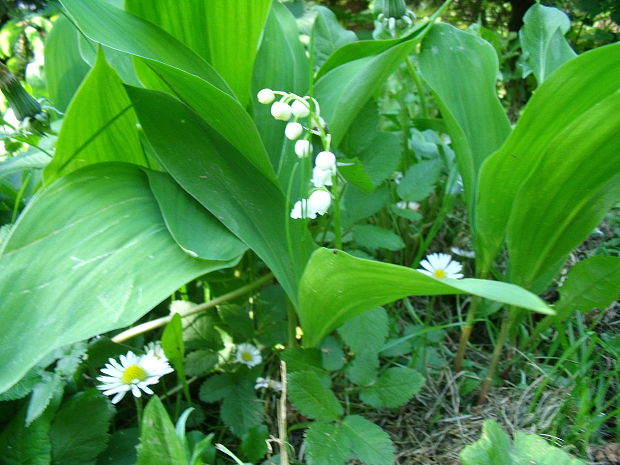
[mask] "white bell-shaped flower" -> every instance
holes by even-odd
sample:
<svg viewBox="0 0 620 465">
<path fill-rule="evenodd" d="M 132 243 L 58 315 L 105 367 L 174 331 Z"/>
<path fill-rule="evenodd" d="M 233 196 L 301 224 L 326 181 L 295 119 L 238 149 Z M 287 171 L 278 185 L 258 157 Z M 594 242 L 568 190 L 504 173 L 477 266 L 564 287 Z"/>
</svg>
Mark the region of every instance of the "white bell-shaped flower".
<svg viewBox="0 0 620 465">
<path fill-rule="evenodd" d="M 310 113 L 309 107 L 307 103 L 302 102 L 298 100 L 294 100 L 291 105 L 293 115 L 298 118 L 303 118 L 307 117 Z"/>
<path fill-rule="evenodd" d="M 311 154 L 312 148 L 309 140 L 298 140 L 295 144 L 294 150 L 297 157 L 302 158 L 308 157 Z"/>
<path fill-rule="evenodd" d="M 312 175 L 311 182 L 315 187 L 319 188 L 327 186 L 333 186 L 332 178 L 333 176 L 330 170 L 324 170 L 317 166 L 314 166 Z"/>
<path fill-rule="evenodd" d="M 287 104 L 280 101 L 272 103 L 271 109 L 271 113 L 274 118 L 283 121 L 287 121 L 291 118 L 292 114 L 291 107 Z"/>
<path fill-rule="evenodd" d="M 308 218 L 312 219 L 316 218 L 316 212 L 310 211 L 308 204 L 308 199 L 302 199 L 295 202 L 291 211 L 290 216 L 293 219 L 297 219 Z"/>
<path fill-rule="evenodd" d="M 302 134 L 303 132 L 303 127 L 300 123 L 296 122 L 290 122 L 286 125 L 285 132 L 285 136 L 290 140 L 295 140 L 299 138 Z"/>
<path fill-rule="evenodd" d="M 322 215 L 326 213 L 329 208 L 331 204 L 331 195 L 328 191 L 324 190 L 316 190 L 309 195 L 308 202 L 308 210 L 315 215 Z"/>
<path fill-rule="evenodd" d="M 330 172 L 332 176 L 336 174 L 336 159 L 335 155 L 331 152 L 327 151 L 321 151 L 317 156 L 315 160 L 315 166 L 325 171 Z"/>
<path fill-rule="evenodd" d="M 265 89 L 261 89 L 257 94 L 257 97 L 258 101 L 262 104 L 268 104 L 272 103 L 275 99 L 275 95 L 273 91 L 272 90 L 268 88 L 263 88 Z"/>
</svg>

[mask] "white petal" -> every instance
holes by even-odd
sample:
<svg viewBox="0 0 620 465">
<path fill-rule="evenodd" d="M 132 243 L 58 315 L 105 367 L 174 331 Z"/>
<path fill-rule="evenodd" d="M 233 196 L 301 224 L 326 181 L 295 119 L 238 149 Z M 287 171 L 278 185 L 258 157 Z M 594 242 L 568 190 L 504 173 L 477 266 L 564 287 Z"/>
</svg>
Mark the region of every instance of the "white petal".
<svg viewBox="0 0 620 465">
<path fill-rule="evenodd" d="M 111 402 L 114 404 L 118 403 L 125 395 L 126 391 L 122 391 L 124 392 L 119 392 L 112 400 Z"/>
</svg>

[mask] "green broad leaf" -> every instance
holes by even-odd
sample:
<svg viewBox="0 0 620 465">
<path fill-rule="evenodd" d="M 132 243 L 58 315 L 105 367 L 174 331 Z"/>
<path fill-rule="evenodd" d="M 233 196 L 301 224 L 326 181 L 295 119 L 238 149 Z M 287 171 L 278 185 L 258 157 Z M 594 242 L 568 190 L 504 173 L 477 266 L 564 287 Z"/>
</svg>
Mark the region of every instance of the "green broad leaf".
<svg viewBox="0 0 620 465">
<path fill-rule="evenodd" d="M 304 96 L 308 90 L 310 73 L 309 61 L 303 45 L 299 40 L 299 31 L 296 19 L 286 7 L 279 2 L 274 2 L 266 21 L 260 46 L 256 58 L 252 83 L 252 107 L 255 120 L 272 163 L 276 170 L 284 187 L 288 186 L 292 166 L 296 158 L 293 154 L 293 146 L 287 142 L 284 133 L 285 123 L 274 119 L 270 113 L 270 105 L 264 105 L 257 102 L 254 97 L 261 89 L 266 88 L 294 93 L 300 96 Z M 284 153 L 285 148 L 284 144 L 288 144 L 288 153 Z"/>
<path fill-rule="evenodd" d="M 117 72 L 119 76 L 125 83 L 138 86 L 142 85 L 137 76 L 133 61 L 132 55 L 113 49 L 91 40 L 83 34 L 79 34 L 78 42 L 80 54 L 83 60 L 91 67 L 95 65 L 99 53 L 99 49 L 102 49 L 104 55 L 109 65 Z"/>
<path fill-rule="evenodd" d="M 85 3 L 81 0 L 60 0 L 62 5 L 78 27 L 89 39 L 102 44 L 110 48 L 158 62 L 180 69 L 204 79 L 222 91 L 232 95 L 231 89 L 218 73 L 201 57 L 172 36 L 151 23 L 114 6 L 105 0 L 93 0 Z"/>
<path fill-rule="evenodd" d="M 202 401 L 207 403 L 216 402 L 224 399 L 232 387 L 237 383 L 237 379 L 232 374 L 219 374 L 221 375 L 216 375 L 209 378 L 203 383 L 200 389 L 199 396 Z"/>
<path fill-rule="evenodd" d="M 558 225 L 551 223 L 551 217 L 541 232 L 552 245 L 554 234 L 561 234 L 561 225 L 567 221 L 574 221 L 574 212 L 585 202 L 591 202 L 601 187 L 596 187 L 607 176 L 614 175 L 607 167 L 618 158 L 613 156 L 601 165 L 589 162 L 592 150 L 598 150 L 597 144 L 605 144 L 612 121 L 584 121 L 584 115 L 591 110 L 587 117 L 608 117 L 609 103 L 597 105 L 619 91 L 620 70 L 617 64 L 620 60 L 620 44 L 614 44 L 587 52 L 570 61 L 556 71 L 539 87 L 526 106 L 515 128 L 500 150 L 486 160 L 480 174 L 478 199 L 476 207 L 476 256 L 481 269 L 488 269 L 503 243 L 509 219 L 515 210 L 514 206 L 516 198 L 532 194 L 523 188 L 526 181 L 534 173 L 532 180 L 545 196 L 542 204 L 535 204 L 535 210 L 546 211 L 552 208 L 562 213 L 563 221 Z M 570 163 L 557 149 L 557 144 L 564 141 L 571 134 L 566 130 L 579 119 L 589 129 L 576 127 L 582 137 L 577 145 L 569 147 Z M 578 163 L 583 163 L 586 172 L 596 167 L 597 174 L 583 186 L 577 184 L 577 180 L 557 177 L 577 168 Z M 561 168 L 550 185 L 548 180 L 542 177 L 547 171 L 538 171 L 538 165 L 544 161 L 546 167 L 553 166 Z M 581 198 L 566 210 L 556 202 L 563 202 L 576 195 Z M 566 187 L 566 191 L 557 198 L 548 197 L 558 190 L 558 182 Z M 532 256 L 539 256 L 549 262 L 533 244 L 529 249 Z M 592 221 L 599 213 L 584 211 L 586 223 Z M 617 145 L 617 137 L 610 142 L 605 150 L 613 150 Z M 607 210 L 605 205 L 594 201 L 591 208 Z M 569 233 L 568 240 L 573 241 L 577 237 Z M 530 219 L 531 228 L 540 226 Z M 522 233 L 513 227 L 513 234 Z"/>
<path fill-rule="evenodd" d="M 186 374 L 189 376 L 203 376 L 208 374 L 217 364 L 219 360 L 217 353 L 209 350 L 198 350 L 189 353 L 186 357 L 184 363 Z"/>
<path fill-rule="evenodd" d="M 366 386 L 376 381 L 380 365 L 378 352 L 367 349 L 363 349 L 355 354 L 355 356 L 351 363 L 346 367 L 346 373 L 349 380 L 359 386 Z"/>
<path fill-rule="evenodd" d="M 442 165 L 441 160 L 437 159 L 431 160 L 424 160 L 415 164 L 408 169 L 397 187 L 397 193 L 402 200 L 408 201 L 420 201 L 426 199 L 433 191 L 441 173 L 441 169 Z"/>
<path fill-rule="evenodd" d="M 316 371 L 298 371 L 288 374 L 288 391 L 289 397 L 295 408 L 307 417 L 321 421 L 331 421 L 336 419 L 343 414 L 343 408 L 331 389 L 325 385 Z"/>
<path fill-rule="evenodd" d="M 345 360 L 345 355 L 340 342 L 335 337 L 328 336 L 323 341 L 319 347 L 321 352 L 322 366 L 326 371 L 335 371 L 340 369 L 344 366 Z"/>
<path fill-rule="evenodd" d="M 409 268 L 375 261 L 356 258 L 341 251 L 320 248 L 311 256 L 300 283 L 299 307 L 298 311 L 304 335 L 304 346 L 313 348 L 330 332 L 353 317 L 371 309 L 410 295 L 426 295 L 471 294 L 545 314 L 555 313 L 537 296 L 513 284 L 495 281 L 475 279 L 437 279 Z"/>
<path fill-rule="evenodd" d="M 367 193 L 371 192 L 376 188 L 369 174 L 358 157 L 353 158 L 339 159 L 338 162 L 342 164 L 339 166 L 338 171 L 346 180 L 350 184 Z"/>
<path fill-rule="evenodd" d="M 109 401 L 96 390 L 91 390 L 76 395 L 61 406 L 54 418 L 50 432 L 50 436 L 52 443 L 52 449 L 53 463 L 60 465 L 73 465 L 77 464 L 94 465 L 96 457 L 106 449 L 109 436 L 107 431 L 115 411 Z M 88 421 L 84 421 L 85 412 L 88 416 Z"/>
<path fill-rule="evenodd" d="M 135 61 L 139 68 L 148 69 L 154 78 L 148 81 L 148 85 L 154 89 L 164 91 L 178 98 L 193 110 L 248 159 L 252 163 L 267 176 L 275 179 L 275 174 L 255 123 L 245 109 L 235 98 L 215 87 L 205 80 L 173 67 L 153 61 L 145 60 L 137 58 Z"/>
<path fill-rule="evenodd" d="M 560 449 L 549 444 L 541 437 L 518 432 L 515 437 L 514 445 L 494 420 L 486 420 L 483 425 L 482 437 L 475 443 L 463 449 L 459 457 L 463 465 L 518 465 L 535 463 L 539 465 L 584 465 L 583 461 L 573 458 Z"/>
<path fill-rule="evenodd" d="M 266 455 L 268 450 L 267 445 L 267 441 L 270 437 L 268 427 L 262 424 L 252 428 L 243 436 L 240 448 L 242 453 L 249 462 L 253 463 L 257 462 Z"/>
<path fill-rule="evenodd" d="M 375 225 L 365 224 L 354 226 L 352 230 L 354 241 L 363 248 L 375 250 L 380 248 L 395 251 L 403 249 L 405 245 L 401 237 L 392 231 Z"/>
<path fill-rule="evenodd" d="M 382 132 L 378 132 L 367 147 L 360 153 L 356 154 L 363 166 L 374 186 L 378 186 L 395 172 L 400 164 L 402 153 L 402 143 L 398 135 L 392 133 Z"/>
<path fill-rule="evenodd" d="M 51 452 L 52 448 L 49 434 L 50 428 L 50 423 L 54 413 L 55 408 L 51 409 L 27 427 L 25 426 L 26 408 L 23 408 L 20 412 L 11 419 L 1 432 L 0 437 L 0 450 L 3 452 L 0 455 L 0 465 L 7 465 L 25 464 L 32 465 L 50 465 L 52 458 Z"/>
<path fill-rule="evenodd" d="M 342 426 L 337 423 L 327 423 L 316 421 L 311 423 L 309 427 L 305 432 L 305 440 L 307 444 L 307 455 L 308 465 L 341 465 L 346 462 L 349 457 L 349 449 L 347 443 L 348 439 L 343 430 Z"/>
<path fill-rule="evenodd" d="M 499 68 L 497 55 L 492 45 L 480 38 L 470 33 L 462 31 L 448 24 L 441 23 L 435 25 L 424 40 L 419 58 L 419 63 L 423 78 L 431 89 L 437 101 L 457 155 L 457 163 L 463 182 L 470 217 L 473 218 L 476 192 L 476 183 L 481 164 L 488 156 L 499 148 L 510 132 L 510 125 L 496 93 L 496 80 Z"/>
<path fill-rule="evenodd" d="M 137 128 L 137 118 L 121 81 L 117 74 L 107 63 L 100 51 L 97 61 L 69 106 L 60 132 L 54 157 L 45 170 L 45 178 L 47 183 L 82 167 L 100 162 L 115 161 L 131 163 L 142 166 L 149 166 L 149 162 L 142 149 Z"/>
<path fill-rule="evenodd" d="M 390 368 L 380 375 L 375 384 L 367 387 L 360 392 L 360 399 L 365 403 L 376 408 L 381 408 L 385 407 L 390 408 L 402 406 L 410 400 L 423 386 L 425 382 L 424 378 L 418 371 L 404 367 Z"/>
<path fill-rule="evenodd" d="M 229 232 L 224 226 L 185 191 L 167 174 L 148 170 L 147 174 L 150 186 L 157 201 L 169 232 L 182 249 L 191 256 L 211 260 L 230 260 L 238 257 L 244 253 L 247 248 L 243 243 Z"/>
<path fill-rule="evenodd" d="M 0 401 L 9 401 L 21 399 L 30 394 L 36 385 L 42 381 L 45 373 L 40 367 L 35 367 L 29 371 L 20 379 L 18 383 L 14 384 L 11 388 L 0 394 Z"/>
<path fill-rule="evenodd" d="M 536 3 L 530 7 L 523 17 L 524 24 L 519 33 L 520 42 L 525 58 L 539 85 L 556 69 L 563 64 L 576 56 L 574 52 L 564 37 L 565 33 L 570 29 L 570 18 L 562 11 L 553 7 L 549 7 Z"/>
<path fill-rule="evenodd" d="M 180 250 L 166 229 L 156 202 L 151 193 L 146 176 L 139 167 L 122 164 L 97 164 L 69 174 L 38 193 L 19 217 L 0 255 L 0 292 L 4 298 L 0 313 L 0 359 L 7 361 L 0 374 L 0 393 L 20 379 L 28 370 L 52 350 L 133 323 L 183 284 L 207 272 L 232 266 L 234 262 L 195 260 Z"/>
<path fill-rule="evenodd" d="M 253 428 L 261 424 L 263 416 L 263 405 L 256 396 L 253 382 L 251 382 L 246 379 L 236 383 L 229 389 L 224 398 L 220 408 L 220 415 L 224 423 L 237 437 L 241 438 Z"/>
<path fill-rule="evenodd" d="M 138 448 L 138 454 L 137 465 L 167 464 L 168 465 L 187 465 L 187 460 L 185 448 L 181 440 L 177 435 L 173 424 L 169 417 L 165 408 L 158 397 L 154 395 L 148 403 L 144 411 L 142 422 L 140 441 Z"/>
<path fill-rule="evenodd" d="M 175 370 L 179 382 L 186 388 L 185 379 L 185 369 L 184 365 L 185 349 L 183 338 L 183 327 L 180 314 L 175 313 L 164 329 L 161 340 L 162 347 L 166 356 Z"/>
<path fill-rule="evenodd" d="M 620 142 L 618 131 L 620 124 L 620 92 L 616 92 L 589 109 L 556 134 L 556 138 L 551 141 L 538 164 L 523 183 L 515 198 L 507 228 L 507 240 L 510 263 L 510 280 L 538 292 L 544 290 L 558 271 L 557 264 L 565 260 L 566 256 L 588 236 L 620 198 Z M 540 275 L 547 276 L 546 282 L 538 283 Z M 555 272 L 549 277 L 549 271 Z"/>
<path fill-rule="evenodd" d="M 348 186 L 343 195 L 342 200 L 342 207 L 343 227 L 346 229 L 358 221 L 369 217 L 373 215 L 383 208 L 390 200 L 390 192 L 387 186 L 382 186 L 370 193 L 365 192 L 353 186 Z"/>
<path fill-rule="evenodd" d="M 107 449 L 99 455 L 97 465 L 135 465 L 137 460 L 136 447 L 139 442 L 139 431 L 136 427 L 132 428 L 118 430 L 111 434 Z"/>
<path fill-rule="evenodd" d="M 57 109 L 64 112 L 83 79 L 89 70 L 89 66 L 81 57 L 78 45 L 78 31 L 65 16 L 59 16 L 45 41 L 45 75 L 49 97 Z"/>
<path fill-rule="evenodd" d="M 284 349 L 279 355 L 282 361 L 286 362 L 288 374 L 299 371 L 317 371 L 323 374 L 321 359 L 321 354 L 319 350 L 315 348 L 307 349 L 303 348 Z"/>
<path fill-rule="evenodd" d="M 318 4 L 315 8 L 317 15 L 314 24 L 312 34 L 314 41 L 314 66 L 321 67 L 327 59 L 334 51 L 343 46 L 356 41 L 357 37 L 355 33 L 346 29 L 341 26 L 335 14 L 329 9 Z"/>
<path fill-rule="evenodd" d="M 605 309 L 620 298 L 620 261 L 619 257 L 596 257 L 587 258 L 579 262 L 570 269 L 567 277 L 560 289 L 560 300 L 555 306 L 559 319 L 566 313 L 576 310 L 587 312 L 595 308 Z"/>
<path fill-rule="evenodd" d="M 378 307 L 349 319 L 338 330 L 338 332 L 346 344 L 355 353 L 367 350 L 378 353 L 384 344 L 389 332 L 389 321 L 387 313 L 383 307 Z"/>
<path fill-rule="evenodd" d="M 197 349 L 206 349 L 214 351 L 218 351 L 224 348 L 224 344 L 222 340 L 222 336 L 215 326 L 216 316 L 204 313 L 202 313 L 184 319 L 183 323 L 184 327 L 184 333 L 183 335 L 186 349 L 190 350 Z"/>
<path fill-rule="evenodd" d="M 46 372 L 43 372 L 43 379 L 33 387 L 32 394 L 27 406 L 25 425 L 28 426 L 35 420 L 41 416 L 48 406 L 53 398 L 57 396 L 61 396 L 63 389 L 63 384 L 62 379 L 59 375 Z"/>
<path fill-rule="evenodd" d="M 12 174 L 22 172 L 23 170 L 34 169 L 41 169 L 46 167 L 52 159 L 50 156 L 37 150 L 33 150 L 17 154 L 17 155 L 0 162 L 0 178 L 4 178 Z"/>
<path fill-rule="evenodd" d="M 390 465 L 394 463 L 394 446 L 387 433 L 375 424 L 360 416 L 356 415 L 350 415 L 345 418 L 342 424 L 343 433 L 348 440 L 350 451 L 350 455 L 358 459 L 367 465 Z"/>
<path fill-rule="evenodd" d="M 129 93 L 145 133 L 156 154 L 158 160 L 181 186 L 238 237 L 257 253 L 272 271 L 286 291 L 293 304 L 297 303 L 297 284 L 303 268 L 314 246 L 302 221 L 291 221 L 289 217 L 290 207 L 284 195 L 275 182 L 260 171 L 243 155 L 218 134 L 203 120 L 185 105 L 169 96 L 158 92 L 133 88 L 129 88 Z M 167 108 L 163 114 L 160 108 Z"/>
<path fill-rule="evenodd" d="M 272 2 L 268 0 L 229 0 L 222 2 L 159 0 L 145 2 L 138 0 L 130 0 L 125 3 L 126 10 L 160 27 L 210 63 L 230 86 L 244 106 L 249 102 L 250 84 L 256 52 L 263 27 Z"/>
</svg>

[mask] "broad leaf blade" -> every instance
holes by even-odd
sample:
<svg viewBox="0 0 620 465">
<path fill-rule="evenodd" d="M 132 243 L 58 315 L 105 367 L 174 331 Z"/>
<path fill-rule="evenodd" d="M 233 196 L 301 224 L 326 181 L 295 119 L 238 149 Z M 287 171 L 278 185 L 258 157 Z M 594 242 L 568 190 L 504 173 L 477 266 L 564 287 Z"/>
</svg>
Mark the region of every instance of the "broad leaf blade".
<svg viewBox="0 0 620 465">
<path fill-rule="evenodd" d="M 488 268 L 503 242 L 509 217 L 514 209 L 514 202 L 525 181 L 557 141 L 560 134 L 578 118 L 595 105 L 618 91 L 620 79 L 620 44 L 613 44 L 590 51 L 571 60 L 555 72 L 538 89 L 526 106 L 518 123 L 500 150 L 486 160 L 480 174 L 476 212 L 476 239 L 477 259 L 482 268 Z M 598 128 L 586 138 L 598 138 Z M 571 179 L 564 179 L 563 183 L 572 183 Z"/>
<path fill-rule="evenodd" d="M 549 7 L 536 3 L 530 7 L 523 17 L 524 25 L 519 32 L 520 43 L 526 60 L 533 72 L 539 85 L 558 67 L 576 56 L 563 35 L 570 29 L 570 19 L 566 14 L 557 8 Z"/>
<path fill-rule="evenodd" d="M 314 66 L 318 67 L 322 66 L 329 56 L 339 48 L 343 46 L 356 41 L 357 37 L 354 32 L 344 29 L 340 24 L 335 14 L 329 8 L 318 5 L 315 7 L 317 14 L 313 28 L 312 36 L 314 40 Z"/>
<path fill-rule="evenodd" d="M 295 304 L 297 300 L 297 283 L 302 269 L 313 246 L 302 222 L 291 221 L 287 231 L 289 207 L 283 194 L 275 182 L 267 177 L 185 105 L 165 94 L 152 91 L 130 88 L 129 93 L 147 137 L 155 150 L 161 163 L 178 183 L 260 256 L 272 270 Z M 161 107 L 167 109 L 165 113 L 160 112 Z M 290 251 L 288 245 L 290 239 Z"/>
<path fill-rule="evenodd" d="M 142 423 L 140 442 L 138 449 L 138 456 L 137 465 L 150 465 L 159 463 L 170 465 L 187 465 L 187 460 L 185 448 L 176 433 L 175 428 L 165 408 L 158 397 L 154 396 L 149 402 L 145 408 Z"/>
<path fill-rule="evenodd" d="M 148 170 L 147 174 L 151 189 L 156 199 L 167 227 L 170 233 L 180 247 L 191 256 L 211 260 L 229 260 L 237 258 L 244 253 L 247 248 L 242 242 L 233 235 L 214 217 L 186 192 L 167 174 Z"/>
<path fill-rule="evenodd" d="M 362 417 L 357 415 L 350 415 L 345 418 L 342 424 L 343 433 L 348 439 L 350 454 L 366 464 L 371 465 L 390 465 L 394 463 L 394 446 L 387 433 L 377 425 Z"/>
<path fill-rule="evenodd" d="M 471 216 L 475 197 L 476 182 L 481 165 L 485 158 L 499 148 L 510 132 L 510 125 L 497 96 L 495 83 L 498 71 L 498 58 L 492 45 L 480 38 L 447 24 L 436 24 L 424 40 L 419 58 L 420 65 L 423 77 L 437 98 L 443 117 L 453 142 Z"/>
<path fill-rule="evenodd" d="M 149 163 L 142 149 L 136 125 L 137 118 L 121 81 L 113 69 L 108 65 L 102 52 L 99 52 L 96 64 L 86 78 L 70 105 L 58 139 L 55 156 L 45 170 L 46 181 L 50 182 L 65 174 L 91 164 L 108 161 L 121 161 L 149 167 Z"/>
<path fill-rule="evenodd" d="M 343 409 L 339 401 L 329 387 L 325 386 L 319 375 L 316 371 L 297 371 L 289 374 L 288 379 L 289 396 L 292 403 L 301 413 L 308 417 L 321 421 L 331 421 L 336 419 L 343 414 Z"/>
<path fill-rule="evenodd" d="M 317 345 L 323 337 L 349 319 L 370 309 L 410 295 L 440 295 L 468 293 L 512 305 L 547 314 L 553 314 L 552 310 L 538 297 L 519 287 L 508 283 L 475 279 L 436 279 L 412 269 L 390 264 L 356 258 L 340 251 L 321 248 L 313 254 L 306 268 L 300 284 L 299 309 L 300 322 L 304 333 L 304 346 L 311 347 Z"/>
<path fill-rule="evenodd" d="M 24 211 L 15 226 L 0 256 L 0 292 L 5 297 L 0 312 L 0 359 L 7 360 L 0 375 L 0 391 L 6 390 L 51 350 L 132 323 L 186 282 L 209 271 L 230 266 L 235 262 L 217 262 L 192 259 L 180 250 L 167 231 L 145 175 L 138 167 L 118 164 L 100 164 L 88 167 L 62 178 L 37 195 Z"/>
</svg>

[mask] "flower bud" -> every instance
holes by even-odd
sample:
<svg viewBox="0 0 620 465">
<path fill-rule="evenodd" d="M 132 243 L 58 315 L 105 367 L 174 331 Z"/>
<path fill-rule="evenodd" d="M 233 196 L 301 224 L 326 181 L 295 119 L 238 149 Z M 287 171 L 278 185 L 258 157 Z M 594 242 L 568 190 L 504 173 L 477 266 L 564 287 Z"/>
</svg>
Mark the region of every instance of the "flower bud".
<svg viewBox="0 0 620 465">
<path fill-rule="evenodd" d="M 291 105 L 293 115 L 297 118 L 303 118 L 307 117 L 310 113 L 309 106 L 308 108 L 307 104 L 297 100 L 294 100 L 292 104 Z"/>
<path fill-rule="evenodd" d="M 264 88 L 257 93 L 257 97 L 258 101 L 262 104 L 268 104 L 272 103 L 275 99 L 275 95 L 273 91 L 271 90 L 272 89 Z"/>
<path fill-rule="evenodd" d="M 400 19 L 401 17 L 405 16 L 407 10 L 406 5 L 404 0 L 383 0 L 383 14 L 388 18 L 396 18 Z"/>
<path fill-rule="evenodd" d="M 325 214 L 329 208 L 331 204 L 331 196 L 329 192 L 325 190 L 316 190 L 309 195 L 308 202 L 308 208 L 309 212 L 313 212 L 314 214 L 321 215 Z"/>
<path fill-rule="evenodd" d="M 291 107 L 287 104 L 280 101 L 272 103 L 271 109 L 271 113 L 274 118 L 283 121 L 287 121 L 291 118 L 292 114 Z"/>
<path fill-rule="evenodd" d="M 303 132 L 303 126 L 299 123 L 295 122 L 291 122 L 286 125 L 285 132 L 285 136 L 290 140 L 295 140 L 299 138 L 302 134 Z"/>
<path fill-rule="evenodd" d="M 294 150 L 296 155 L 300 158 L 304 158 L 309 156 L 311 152 L 311 146 L 310 141 L 306 140 L 299 140 L 295 143 L 295 147 Z"/>
</svg>

